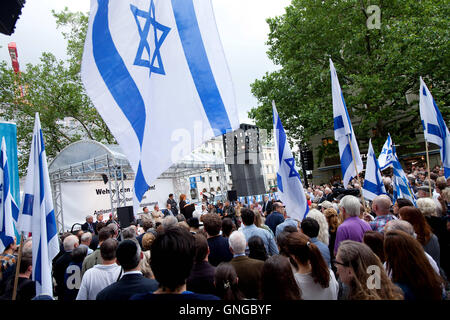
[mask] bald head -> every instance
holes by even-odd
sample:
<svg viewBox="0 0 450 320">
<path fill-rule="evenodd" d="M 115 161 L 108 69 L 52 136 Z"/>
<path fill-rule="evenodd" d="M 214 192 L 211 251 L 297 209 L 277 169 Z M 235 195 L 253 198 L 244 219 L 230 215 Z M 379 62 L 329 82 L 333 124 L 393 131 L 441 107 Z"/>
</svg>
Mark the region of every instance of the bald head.
<svg viewBox="0 0 450 320">
<path fill-rule="evenodd" d="M 386 195 L 380 195 L 376 197 L 375 197 L 372 203 L 372 209 L 376 214 L 377 216 L 381 216 L 389 214 L 391 205 L 392 205 L 391 199 Z"/>
</svg>

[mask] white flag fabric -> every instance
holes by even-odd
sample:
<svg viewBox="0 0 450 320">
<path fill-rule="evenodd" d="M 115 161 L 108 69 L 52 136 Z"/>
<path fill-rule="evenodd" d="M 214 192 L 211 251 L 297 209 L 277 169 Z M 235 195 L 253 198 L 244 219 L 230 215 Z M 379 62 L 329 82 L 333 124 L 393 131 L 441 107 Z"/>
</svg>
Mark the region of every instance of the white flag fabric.
<svg viewBox="0 0 450 320">
<path fill-rule="evenodd" d="M 52 259 L 59 253 L 60 249 L 58 237 L 49 176 L 44 142 L 38 113 L 36 113 L 35 122 L 26 179 L 23 199 L 18 223 L 20 231 L 32 233 L 32 245 L 33 267 L 32 278 L 36 283 L 36 295 L 46 295 L 53 296 L 52 277 Z"/>
<path fill-rule="evenodd" d="M 380 170 L 383 170 L 389 167 L 392 167 L 393 161 L 394 161 L 393 152 L 392 140 L 390 134 L 388 134 L 388 137 L 386 141 L 378 158 L 378 162 L 380 167 Z"/>
<path fill-rule="evenodd" d="M 427 141 L 438 145 L 440 148 L 441 159 L 444 167 L 444 174 L 446 178 L 450 178 L 450 133 L 440 112 L 429 90 L 421 77 L 420 78 L 420 97 L 419 104 L 420 114 L 424 131 L 424 134 Z"/>
<path fill-rule="evenodd" d="M 338 141 L 340 154 L 341 168 L 343 177 L 344 187 L 347 188 L 349 181 L 353 178 L 357 176 L 357 174 L 354 161 L 356 161 L 356 167 L 359 174 L 363 169 L 363 164 L 354 132 L 344 99 L 335 68 L 331 58 L 330 60 L 330 67 L 332 90 L 333 111 L 335 140 Z"/>
<path fill-rule="evenodd" d="M 278 155 L 278 159 L 277 182 L 279 199 L 282 201 L 286 208 L 286 212 L 289 217 L 301 221 L 305 218 L 309 211 L 306 197 L 300 176 L 295 167 L 295 160 L 290 149 L 284 129 L 280 119 L 274 102 L 272 102 L 273 108 L 273 115 L 274 137 L 276 154 Z"/>
<path fill-rule="evenodd" d="M 86 90 L 98 111 L 123 150 L 136 174 L 134 187 L 135 199 L 140 202 L 153 181 L 174 163 L 180 160 L 205 141 L 238 128 L 239 122 L 233 86 L 215 21 L 211 0 L 143 0 L 127 1 L 91 0 L 89 24 L 83 56 L 81 75 Z"/>
<path fill-rule="evenodd" d="M 370 140 L 369 141 L 369 147 L 368 149 L 366 166 L 365 177 L 363 188 L 363 197 L 369 200 L 373 200 L 377 196 L 382 194 L 386 194 L 384 183 L 383 183 L 379 165 Z"/>
<path fill-rule="evenodd" d="M 6 148 L 6 144 L 3 136 L 1 144 L 0 161 L 0 202 L 1 200 L 0 209 L 0 252 L 3 252 L 8 245 L 14 241 L 15 234 L 14 225 L 13 212 L 13 207 L 15 204 L 10 191 L 10 179 L 9 175 Z"/>
</svg>

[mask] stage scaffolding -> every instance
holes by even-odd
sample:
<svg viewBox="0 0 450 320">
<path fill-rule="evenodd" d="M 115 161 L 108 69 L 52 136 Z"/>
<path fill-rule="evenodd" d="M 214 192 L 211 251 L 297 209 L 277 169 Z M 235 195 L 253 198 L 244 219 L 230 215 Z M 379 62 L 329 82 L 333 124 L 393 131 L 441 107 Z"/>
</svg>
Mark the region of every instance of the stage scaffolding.
<svg viewBox="0 0 450 320">
<path fill-rule="evenodd" d="M 63 196 L 61 190 L 61 185 L 66 182 L 97 181 L 103 181 L 108 184 L 110 190 L 115 190 L 115 192 L 110 192 L 111 212 L 115 213 L 119 207 L 133 205 L 126 198 L 124 184 L 124 180 L 134 180 L 135 175 L 128 161 L 118 145 L 111 145 L 103 144 L 93 140 L 83 140 L 71 144 L 62 150 L 49 165 L 49 174 L 51 183 L 55 214 L 58 232 L 63 232 L 64 225 Z M 173 165 L 157 179 L 173 179 L 175 200 L 183 193 L 189 194 L 189 186 L 186 177 L 210 171 L 218 172 L 222 193 L 227 191 L 225 164 L 224 160 L 200 155 L 191 155 L 185 159 Z"/>
</svg>

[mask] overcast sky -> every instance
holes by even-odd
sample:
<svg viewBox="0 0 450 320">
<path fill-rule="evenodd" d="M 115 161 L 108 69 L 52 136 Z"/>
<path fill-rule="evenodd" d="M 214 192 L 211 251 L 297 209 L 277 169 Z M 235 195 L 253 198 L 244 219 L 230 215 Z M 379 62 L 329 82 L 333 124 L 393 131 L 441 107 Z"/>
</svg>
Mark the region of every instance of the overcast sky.
<svg viewBox="0 0 450 320">
<path fill-rule="evenodd" d="M 268 48 L 265 44 L 269 28 L 265 20 L 269 17 L 273 17 L 284 13 L 284 8 L 289 5 L 290 0 L 212 0 L 218 28 L 234 83 L 239 113 L 240 122 L 252 123 L 252 120 L 248 119 L 247 112 L 253 107 L 257 105 L 257 101 L 250 92 L 250 84 L 256 79 L 260 79 L 268 71 L 272 71 L 277 69 L 265 54 Z M 89 12 L 90 0 L 27 0 L 23 9 L 22 14 L 17 22 L 15 32 L 10 36 L 0 34 L 0 59 L 11 63 L 7 48 L 8 42 L 17 42 L 19 63 L 23 68 L 28 63 L 37 64 L 43 51 L 52 52 L 58 59 L 66 59 L 66 41 L 62 36 L 61 31 L 56 29 L 55 20 L 50 10 L 62 11 L 66 6 L 72 11 Z"/>
</svg>

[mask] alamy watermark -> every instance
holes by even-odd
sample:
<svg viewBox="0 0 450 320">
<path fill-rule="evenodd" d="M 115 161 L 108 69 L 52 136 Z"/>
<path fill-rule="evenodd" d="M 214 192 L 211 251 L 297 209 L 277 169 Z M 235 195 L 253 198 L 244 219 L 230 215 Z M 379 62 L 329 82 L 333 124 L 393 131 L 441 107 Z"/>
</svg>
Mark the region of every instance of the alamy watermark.
<svg viewBox="0 0 450 320">
<path fill-rule="evenodd" d="M 381 29 L 381 10 L 379 6 L 375 5 L 369 5 L 366 10 L 366 15 L 367 13 L 368 17 L 366 21 L 366 25 L 368 29 Z"/>
</svg>

